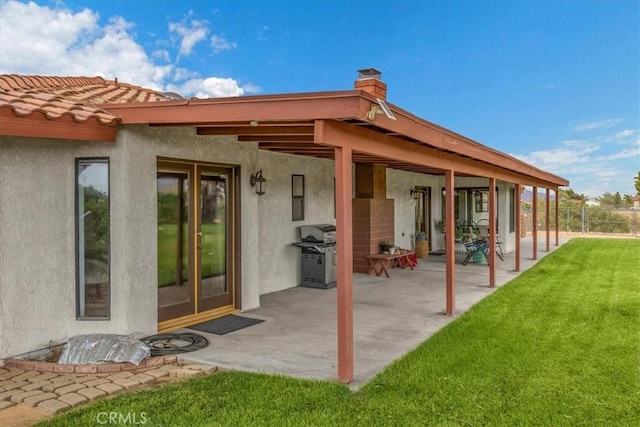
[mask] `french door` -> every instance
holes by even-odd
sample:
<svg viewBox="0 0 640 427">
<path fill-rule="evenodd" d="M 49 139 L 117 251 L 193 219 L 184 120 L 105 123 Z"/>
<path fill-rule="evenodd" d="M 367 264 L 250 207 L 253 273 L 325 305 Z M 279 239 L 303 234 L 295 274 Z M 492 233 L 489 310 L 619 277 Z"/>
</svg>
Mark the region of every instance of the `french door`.
<svg viewBox="0 0 640 427">
<path fill-rule="evenodd" d="M 157 174 L 158 260 L 158 321 L 162 322 L 182 318 L 198 320 L 198 315 L 223 307 L 232 307 L 234 303 L 233 268 L 233 247 L 234 169 L 195 163 L 159 161 Z"/>
</svg>

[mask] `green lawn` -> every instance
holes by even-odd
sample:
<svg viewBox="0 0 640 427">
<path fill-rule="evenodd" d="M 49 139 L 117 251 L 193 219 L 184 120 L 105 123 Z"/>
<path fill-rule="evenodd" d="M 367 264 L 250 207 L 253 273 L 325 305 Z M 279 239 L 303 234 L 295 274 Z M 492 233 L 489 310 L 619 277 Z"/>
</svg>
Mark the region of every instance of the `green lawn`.
<svg viewBox="0 0 640 427">
<path fill-rule="evenodd" d="M 100 412 L 144 413 L 148 425 L 163 426 L 328 425 L 332 426 L 355 425 L 517 426 L 640 425 L 640 240 L 575 239 L 542 260 L 535 266 L 479 303 L 413 351 L 391 365 L 357 392 L 351 392 L 346 386 L 330 381 L 312 381 L 257 374 L 226 372 L 142 392 L 125 394 L 84 406 L 45 422 L 45 426 L 98 425 L 97 416 Z"/>
</svg>

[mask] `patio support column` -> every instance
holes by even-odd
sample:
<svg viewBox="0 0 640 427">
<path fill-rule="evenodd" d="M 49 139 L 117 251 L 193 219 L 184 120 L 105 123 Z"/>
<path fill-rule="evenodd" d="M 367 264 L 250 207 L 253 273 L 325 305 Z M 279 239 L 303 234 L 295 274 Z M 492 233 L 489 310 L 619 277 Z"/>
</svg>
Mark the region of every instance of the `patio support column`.
<svg viewBox="0 0 640 427">
<path fill-rule="evenodd" d="M 545 200 L 545 211 L 546 209 L 545 215 L 546 221 L 545 219 L 546 239 L 546 252 L 550 252 L 550 189 L 546 187 Z"/>
<path fill-rule="evenodd" d="M 455 223 L 454 197 L 455 185 L 455 175 L 453 170 L 445 170 L 445 241 L 446 263 L 446 315 L 455 315 Z"/>
<path fill-rule="evenodd" d="M 514 199 L 515 207 L 514 205 L 515 217 L 515 261 L 514 272 L 520 272 L 521 243 L 522 220 L 521 217 L 521 196 L 522 186 L 518 184 L 515 184 L 515 201 Z"/>
<path fill-rule="evenodd" d="M 555 225 L 556 223 L 555 230 L 555 247 L 559 246 L 559 197 L 559 193 L 558 188 L 555 188 L 554 192 L 555 196 Z"/>
<path fill-rule="evenodd" d="M 537 216 L 538 212 L 537 208 L 538 198 L 538 188 L 535 186 L 532 187 L 533 192 L 532 201 L 533 206 L 532 217 L 533 215 L 532 224 L 532 229 L 533 251 L 532 259 L 535 260 L 537 259 L 537 237 L 538 239 L 537 230 Z"/>
<path fill-rule="evenodd" d="M 337 324 L 338 378 L 341 382 L 348 383 L 353 380 L 353 342 L 354 338 L 353 331 L 353 270 L 352 211 L 352 147 L 335 147 L 336 204 L 336 221 L 337 257 L 336 261 L 337 275 Z"/>
<path fill-rule="evenodd" d="M 495 287 L 496 277 L 496 190 L 495 192 L 496 184 L 496 179 L 490 176 L 489 181 L 489 249 L 490 253 L 489 262 L 489 268 L 490 276 L 489 285 L 491 288 Z"/>
</svg>

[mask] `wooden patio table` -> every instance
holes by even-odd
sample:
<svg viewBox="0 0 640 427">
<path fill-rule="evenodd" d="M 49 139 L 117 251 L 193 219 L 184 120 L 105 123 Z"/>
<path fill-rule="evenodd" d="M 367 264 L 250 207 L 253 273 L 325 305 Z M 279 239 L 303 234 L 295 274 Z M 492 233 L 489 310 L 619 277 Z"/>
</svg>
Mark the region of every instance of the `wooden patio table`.
<svg viewBox="0 0 640 427">
<path fill-rule="evenodd" d="M 388 267 L 400 267 L 404 270 L 407 266 L 412 270 L 414 269 L 411 262 L 411 258 L 416 252 L 409 250 L 400 250 L 402 251 L 392 254 L 373 254 L 366 257 L 369 264 L 368 274 L 375 272 L 376 276 L 380 276 L 383 272 L 389 279 Z"/>
</svg>

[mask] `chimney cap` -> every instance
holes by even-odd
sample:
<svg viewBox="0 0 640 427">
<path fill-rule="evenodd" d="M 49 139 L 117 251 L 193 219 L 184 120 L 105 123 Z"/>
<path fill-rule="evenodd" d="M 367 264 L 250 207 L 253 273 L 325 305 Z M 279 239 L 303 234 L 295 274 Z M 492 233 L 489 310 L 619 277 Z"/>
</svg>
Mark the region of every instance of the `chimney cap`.
<svg viewBox="0 0 640 427">
<path fill-rule="evenodd" d="M 381 72 L 374 68 L 368 68 L 366 69 L 362 69 L 358 70 L 358 80 L 368 79 L 372 79 L 381 80 Z"/>
</svg>

